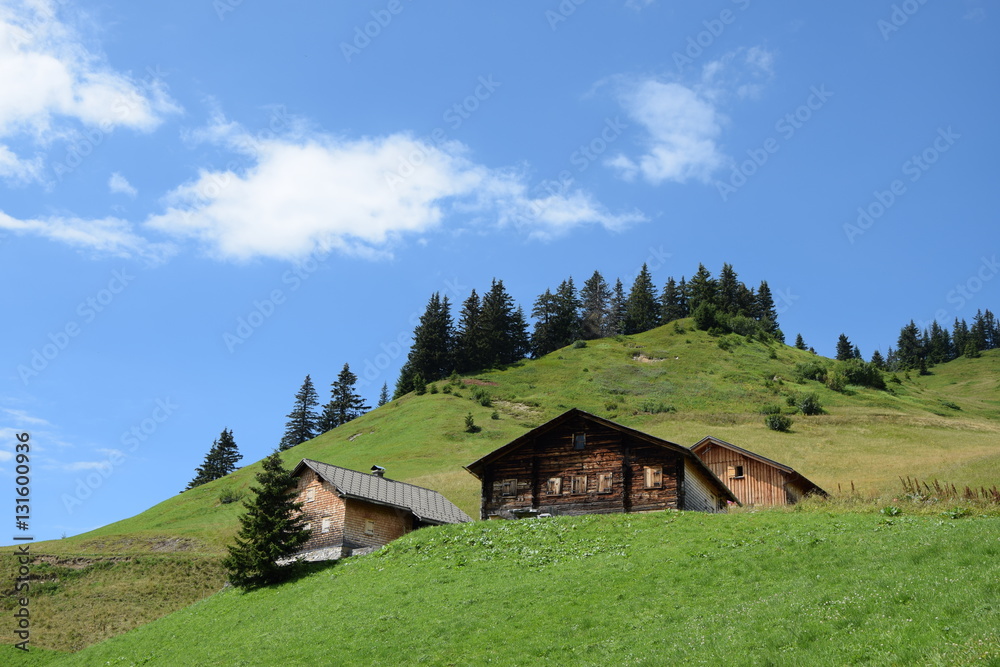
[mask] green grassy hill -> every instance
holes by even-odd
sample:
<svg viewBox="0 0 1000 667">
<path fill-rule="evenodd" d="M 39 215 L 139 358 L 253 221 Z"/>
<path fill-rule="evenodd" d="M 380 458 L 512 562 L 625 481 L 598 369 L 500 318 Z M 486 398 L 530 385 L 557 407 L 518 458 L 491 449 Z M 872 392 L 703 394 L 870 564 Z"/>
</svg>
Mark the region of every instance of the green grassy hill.
<svg viewBox="0 0 1000 667">
<path fill-rule="evenodd" d="M 943 665 L 998 664 L 1000 650 L 1000 516 L 952 518 L 851 513 L 765 511 L 724 515 L 670 512 L 466 524 L 429 529 L 408 535 L 376 554 L 322 567 L 294 582 L 245 594 L 233 588 L 139 629 L 49 664 L 68 665 L 456 665 L 596 664 Z"/>
<path fill-rule="evenodd" d="M 382 464 L 389 477 L 437 489 L 474 517 L 478 516 L 478 481 L 461 467 L 574 406 L 687 446 L 710 434 L 788 464 L 833 493 L 853 487 L 865 495 L 898 493 L 900 475 L 978 486 L 997 484 L 1000 470 L 1000 350 L 934 367 L 928 376 L 901 377 L 887 392 L 855 387 L 837 393 L 814 381 L 795 382 L 797 365 L 825 359 L 787 346 L 752 341 L 733 335 L 713 337 L 684 321 L 639 335 L 590 342 L 584 347 L 570 346 L 537 360 L 451 382 L 437 382 L 426 395 L 408 395 L 284 454 L 288 467 L 306 457 L 360 470 Z M 122 632 L 221 589 L 224 577 L 216 562 L 236 530 L 241 503 L 221 503 L 223 493 L 246 493 L 260 464 L 253 464 L 217 481 L 170 498 L 136 516 L 78 536 L 34 545 L 33 551 L 50 555 L 44 588 L 33 605 L 54 627 L 81 628 L 73 637 L 64 632 L 38 637 L 39 646 L 71 650 Z M 778 403 L 788 412 L 786 397 L 815 391 L 827 413 L 810 417 L 795 415 L 791 432 L 779 434 L 764 427 L 761 407 Z M 143 583 L 152 577 L 168 578 L 180 568 L 198 572 L 198 585 L 177 584 L 162 591 Z M 106 598 L 116 601 L 106 608 L 121 611 L 115 619 L 93 614 L 87 602 Z M 471 412 L 481 432 L 465 433 L 465 416 Z M 82 566 L 106 563 L 107 570 Z"/>
</svg>

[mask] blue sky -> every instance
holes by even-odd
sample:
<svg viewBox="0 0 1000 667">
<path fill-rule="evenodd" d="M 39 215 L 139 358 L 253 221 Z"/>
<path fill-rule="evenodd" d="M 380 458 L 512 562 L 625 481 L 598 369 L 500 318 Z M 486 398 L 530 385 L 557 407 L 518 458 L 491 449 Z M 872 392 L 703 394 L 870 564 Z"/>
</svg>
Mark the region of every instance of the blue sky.
<svg viewBox="0 0 1000 667">
<path fill-rule="evenodd" d="M 504 2 L 259 3 L 224 0 L 151 3 L 0 0 L 0 270 L 4 280 L 0 389 L 0 477 L 13 486 L 15 432 L 29 431 L 33 448 L 33 533 L 38 540 L 73 535 L 144 510 L 184 488 L 222 428 L 231 428 L 247 464 L 274 450 L 301 379 L 310 372 L 323 397 L 345 361 L 361 376 L 364 394 L 373 403 L 383 382 L 393 386 L 415 320 L 435 290 L 457 303 L 498 276 L 527 311 L 538 294 L 571 275 L 580 284 L 596 269 L 627 284 L 646 261 L 658 286 L 706 265 L 714 274 L 728 261 L 749 285 L 766 279 L 775 293 L 783 330 L 830 356 L 842 331 L 868 356 L 877 348 L 885 352 L 908 319 L 952 321 L 998 305 L 997 157 L 998 44 L 994 11 L 983 0 L 768 4 L 755 0 L 679 3 L 660 0 Z"/>
</svg>

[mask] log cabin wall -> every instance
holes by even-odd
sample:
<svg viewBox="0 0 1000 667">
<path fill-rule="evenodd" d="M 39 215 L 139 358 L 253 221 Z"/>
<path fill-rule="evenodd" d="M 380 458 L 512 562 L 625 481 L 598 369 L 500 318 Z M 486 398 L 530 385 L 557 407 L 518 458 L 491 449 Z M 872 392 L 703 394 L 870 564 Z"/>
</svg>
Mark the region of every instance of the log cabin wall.
<svg viewBox="0 0 1000 667">
<path fill-rule="evenodd" d="M 682 507 L 683 455 L 634 439 L 619 431 L 584 419 L 574 419 L 542 434 L 487 465 L 483 473 L 482 518 L 493 516 L 510 516 L 512 510 L 528 510 L 559 515 L 657 510 Z"/>
<path fill-rule="evenodd" d="M 787 474 L 778 468 L 724 447 L 713 445 L 699 451 L 699 457 L 730 489 L 744 505 L 754 505 L 763 506 L 784 505 L 794 501 L 786 491 Z"/>
<path fill-rule="evenodd" d="M 352 549 L 362 547 L 378 547 L 383 546 L 413 530 L 413 518 L 411 513 L 405 510 L 349 498 L 346 502 L 346 509 L 343 525 L 344 544 Z"/>
<path fill-rule="evenodd" d="M 299 477 L 296 501 L 303 503 L 301 512 L 310 532 L 310 537 L 299 549 L 303 551 L 343 545 L 344 536 L 345 502 L 336 492 L 330 484 L 324 481 L 311 469 L 306 469 Z"/>
</svg>

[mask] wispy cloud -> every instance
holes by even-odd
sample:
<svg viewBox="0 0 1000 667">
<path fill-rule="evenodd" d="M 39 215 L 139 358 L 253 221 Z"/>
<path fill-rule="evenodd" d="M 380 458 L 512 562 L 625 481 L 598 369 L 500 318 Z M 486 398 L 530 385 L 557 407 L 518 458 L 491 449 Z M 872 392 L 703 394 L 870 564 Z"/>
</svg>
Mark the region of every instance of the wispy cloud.
<svg viewBox="0 0 1000 667">
<path fill-rule="evenodd" d="M 151 263 L 159 263 L 173 254 L 173 246 L 168 243 L 152 242 L 134 232 L 132 225 L 128 221 L 117 218 L 88 219 L 55 216 L 42 219 L 19 220 L 0 211 L 0 229 L 5 229 L 20 235 L 33 235 L 69 245 L 95 256 L 110 256 L 139 258 Z"/>
<path fill-rule="evenodd" d="M 55 0 L 9 0 L 0 4 L 0 122 L 0 176 L 9 182 L 20 183 L 44 180 L 41 159 L 35 152 L 46 147 L 55 139 L 69 137 L 80 128 L 99 128 L 106 133 L 120 126 L 148 132 L 160 124 L 164 116 L 179 110 L 160 82 L 155 80 L 141 84 L 125 73 L 115 71 L 101 54 L 87 49 L 73 27 L 59 18 Z"/>
<path fill-rule="evenodd" d="M 722 107 L 731 99 L 751 98 L 759 95 L 764 84 L 773 74 L 773 54 L 759 47 L 731 52 L 703 66 L 699 82 L 687 84 L 650 77 L 637 78 L 623 77 L 617 80 L 617 98 L 625 112 L 646 134 L 641 140 L 644 149 L 637 157 L 619 153 L 609 158 L 605 163 L 617 171 L 622 178 L 630 181 L 640 177 L 654 185 L 669 182 L 685 183 L 691 180 L 709 183 L 714 171 L 727 163 L 727 158 L 718 143 L 726 120 Z"/>
<path fill-rule="evenodd" d="M 124 194 L 130 197 L 136 197 L 138 193 L 135 187 L 130 184 L 127 179 L 118 172 L 114 172 L 109 179 L 108 185 L 110 193 L 117 194 Z"/>
</svg>

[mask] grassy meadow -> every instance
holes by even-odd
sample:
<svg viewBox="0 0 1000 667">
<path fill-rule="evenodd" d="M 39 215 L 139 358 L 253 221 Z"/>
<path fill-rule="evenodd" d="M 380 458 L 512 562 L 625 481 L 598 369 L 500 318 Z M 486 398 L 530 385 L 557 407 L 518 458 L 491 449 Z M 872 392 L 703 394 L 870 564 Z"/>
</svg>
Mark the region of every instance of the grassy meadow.
<svg viewBox="0 0 1000 667">
<path fill-rule="evenodd" d="M 839 393 L 814 380 L 795 381 L 803 364 L 834 362 L 791 347 L 729 335 L 717 337 L 692 329 L 689 319 L 638 335 L 566 347 L 540 359 L 429 386 L 425 395 L 410 394 L 283 454 L 288 467 L 307 457 L 362 471 L 381 464 L 389 477 L 438 490 L 473 517 L 479 514 L 479 482 L 461 467 L 574 406 L 686 446 L 710 434 L 791 466 L 836 496 L 880 508 L 901 496 L 900 476 L 989 488 L 1000 481 L 1000 350 L 934 367 L 927 376 L 900 374 L 886 392 L 852 386 Z M 45 555 L 32 603 L 40 618 L 34 645 L 47 649 L 74 650 L 114 636 L 198 601 L 222 589 L 225 578 L 217 563 L 237 529 L 242 503 L 222 501 L 228 496 L 248 493 L 260 464 L 255 462 L 222 479 L 167 499 L 140 514 L 81 535 L 32 545 L 33 553 Z M 766 429 L 760 411 L 775 404 L 795 421 L 787 434 Z M 788 399 L 815 392 L 826 413 L 809 417 L 794 413 Z M 7 572 L 12 564 L 8 549 L 0 551 L 0 568 Z M 480 432 L 465 431 L 465 418 L 471 412 Z M 6 632 L 12 620 L 5 613 L 0 629 Z"/>
</svg>

